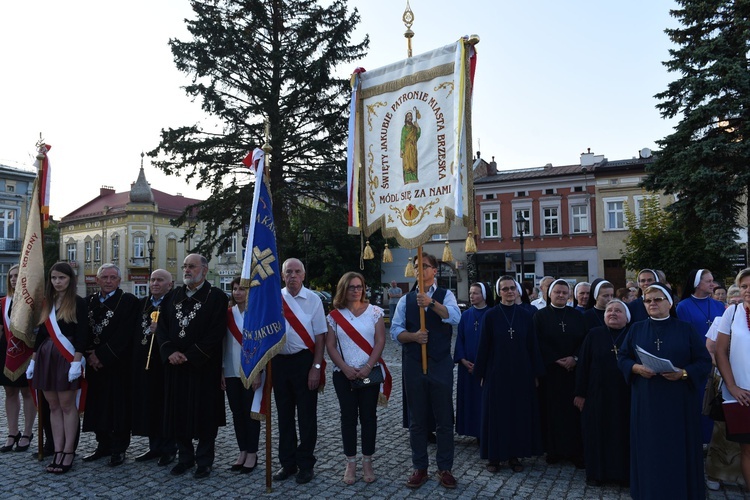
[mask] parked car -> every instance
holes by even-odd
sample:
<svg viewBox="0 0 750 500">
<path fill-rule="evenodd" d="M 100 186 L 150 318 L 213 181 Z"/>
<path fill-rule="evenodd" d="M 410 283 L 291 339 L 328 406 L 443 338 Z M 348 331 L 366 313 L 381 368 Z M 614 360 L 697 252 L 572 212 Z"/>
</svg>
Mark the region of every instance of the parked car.
<svg viewBox="0 0 750 500">
<path fill-rule="evenodd" d="M 321 300 L 323 304 L 326 315 L 329 313 L 332 307 L 332 297 L 330 293 L 326 291 L 322 291 L 314 290 L 314 292 Z"/>
</svg>

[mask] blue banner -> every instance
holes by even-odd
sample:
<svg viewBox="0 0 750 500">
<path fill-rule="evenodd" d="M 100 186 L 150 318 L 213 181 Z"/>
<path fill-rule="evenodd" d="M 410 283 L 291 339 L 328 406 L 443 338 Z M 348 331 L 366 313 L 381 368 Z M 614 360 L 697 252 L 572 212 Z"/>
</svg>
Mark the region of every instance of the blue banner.
<svg viewBox="0 0 750 500">
<path fill-rule="evenodd" d="M 252 382 L 284 345 L 286 325 L 283 314 L 282 306 L 280 264 L 278 259 L 271 199 L 267 184 L 264 179 L 264 154 L 262 150 L 254 149 L 251 169 L 255 169 L 255 189 L 243 268 L 241 285 L 248 288 L 247 308 L 244 317 L 241 366 L 242 370 L 241 376 L 244 386 L 249 389 Z"/>
</svg>

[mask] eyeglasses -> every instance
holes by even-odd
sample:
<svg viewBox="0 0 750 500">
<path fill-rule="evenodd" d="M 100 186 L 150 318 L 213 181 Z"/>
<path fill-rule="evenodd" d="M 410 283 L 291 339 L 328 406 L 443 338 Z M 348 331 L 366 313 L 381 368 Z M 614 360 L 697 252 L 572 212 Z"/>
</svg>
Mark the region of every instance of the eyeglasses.
<svg viewBox="0 0 750 500">
<path fill-rule="evenodd" d="M 423 264 L 422 267 L 423 271 L 425 269 L 435 268 L 435 266 L 432 266 L 427 264 Z M 419 267 L 416 265 L 414 265 L 415 270 L 417 268 Z"/>
<path fill-rule="evenodd" d="M 183 270 L 189 269 L 191 270 L 203 267 L 202 265 L 186 264 L 185 264 L 181 266 Z"/>
<path fill-rule="evenodd" d="M 500 288 L 500 291 L 503 292 L 516 291 L 516 287 L 508 286 L 506 287 L 504 287 Z"/>
<path fill-rule="evenodd" d="M 644 304 L 649 304 L 653 302 L 657 303 L 657 304 L 662 302 L 663 301 L 667 300 L 667 298 L 665 297 L 657 297 L 653 298 L 643 299 Z"/>
<path fill-rule="evenodd" d="M 348 291 L 361 291 L 363 290 L 363 286 L 361 285 L 349 285 L 347 288 Z"/>
</svg>

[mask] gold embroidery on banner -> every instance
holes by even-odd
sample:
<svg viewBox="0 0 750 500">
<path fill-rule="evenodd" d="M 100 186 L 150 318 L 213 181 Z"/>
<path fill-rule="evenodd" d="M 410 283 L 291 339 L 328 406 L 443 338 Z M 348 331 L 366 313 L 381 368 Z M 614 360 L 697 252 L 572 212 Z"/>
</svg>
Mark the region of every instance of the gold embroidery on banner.
<svg viewBox="0 0 750 500">
<path fill-rule="evenodd" d="M 419 224 L 425 216 L 429 214 L 432 207 L 441 200 L 437 199 L 423 206 L 418 207 L 411 203 L 407 205 L 405 209 L 402 209 L 396 206 L 392 205 L 389 208 L 396 213 L 402 224 L 406 226 L 413 226 Z"/>
<path fill-rule="evenodd" d="M 406 87 L 429 81 L 442 76 L 447 76 L 453 74 L 454 63 L 451 62 L 425 70 L 414 73 L 410 75 L 362 90 L 362 97 L 366 99 L 385 93 L 394 92 Z"/>
<path fill-rule="evenodd" d="M 446 98 L 450 96 L 453 92 L 455 88 L 454 80 L 453 82 L 452 80 L 448 82 L 444 82 L 436 86 L 435 86 L 433 90 L 436 91 L 449 88 Z"/>
<path fill-rule="evenodd" d="M 376 109 L 380 107 L 387 106 L 387 103 L 383 102 L 374 102 L 376 103 L 366 105 L 367 111 L 368 111 L 367 115 L 367 119 L 369 130 L 371 131 L 373 130 L 372 125 L 372 116 L 378 117 L 377 112 L 376 114 Z"/>
<path fill-rule="evenodd" d="M 371 206 L 369 211 L 372 215 L 375 211 L 376 205 L 374 196 L 375 190 L 379 188 L 379 181 L 378 177 L 373 175 L 374 167 L 374 155 L 372 152 L 372 145 L 369 145 L 367 154 L 369 165 L 367 169 L 368 180 L 367 184 L 368 188 L 368 193 Z"/>
</svg>

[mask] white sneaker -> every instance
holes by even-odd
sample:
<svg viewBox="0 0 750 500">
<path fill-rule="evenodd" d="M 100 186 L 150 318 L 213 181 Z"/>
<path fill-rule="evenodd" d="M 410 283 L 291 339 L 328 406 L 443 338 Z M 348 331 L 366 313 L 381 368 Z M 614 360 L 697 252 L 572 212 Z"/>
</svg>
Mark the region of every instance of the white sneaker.
<svg viewBox="0 0 750 500">
<path fill-rule="evenodd" d="M 721 482 L 710 479 L 706 479 L 706 484 L 709 490 L 716 491 L 720 490 L 721 488 Z"/>
</svg>

